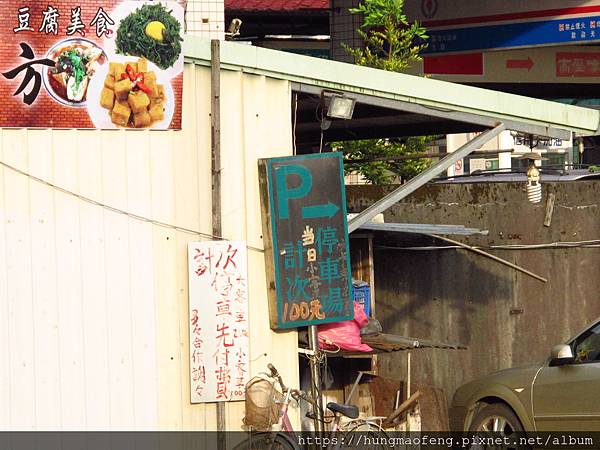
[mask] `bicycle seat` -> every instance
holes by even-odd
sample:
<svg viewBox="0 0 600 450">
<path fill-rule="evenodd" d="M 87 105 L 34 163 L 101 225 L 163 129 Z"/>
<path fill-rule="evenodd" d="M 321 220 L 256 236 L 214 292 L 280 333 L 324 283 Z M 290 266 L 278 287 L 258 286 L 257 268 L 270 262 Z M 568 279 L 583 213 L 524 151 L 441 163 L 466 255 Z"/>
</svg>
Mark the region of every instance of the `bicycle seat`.
<svg viewBox="0 0 600 450">
<path fill-rule="evenodd" d="M 327 409 L 331 410 L 331 411 L 339 413 L 351 419 L 356 419 L 359 415 L 359 411 L 357 406 L 353 405 L 343 405 L 332 402 L 327 403 Z"/>
</svg>

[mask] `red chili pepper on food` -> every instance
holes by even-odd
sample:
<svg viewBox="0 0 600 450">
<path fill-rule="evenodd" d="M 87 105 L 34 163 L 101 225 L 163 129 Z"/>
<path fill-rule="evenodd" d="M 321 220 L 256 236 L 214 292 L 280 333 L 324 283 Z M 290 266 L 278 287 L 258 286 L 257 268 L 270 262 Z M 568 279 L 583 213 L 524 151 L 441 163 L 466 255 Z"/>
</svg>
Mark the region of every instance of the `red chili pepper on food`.
<svg viewBox="0 0 600 450">
<path fill-rule="evenodd" d="M 151 89 L 146 86 L 143 82 L 137 82 L 137 86 L 139 89 L 147 94 L 149 94 L 151 93 Z"/>
<path fill-rule="evenodd" d="M 137 75 L 134 70 L 130 64 L 127 64 L 126 67 L 126 72 L 129 77 L 131 81 L 135 81 Z"/>
<path fill-rule="evenodd" d="M 122 73 L 121 76 L 121 80 L 124 80 L 129 78 L 127 74 L 126 73 Z"/>
</svg>

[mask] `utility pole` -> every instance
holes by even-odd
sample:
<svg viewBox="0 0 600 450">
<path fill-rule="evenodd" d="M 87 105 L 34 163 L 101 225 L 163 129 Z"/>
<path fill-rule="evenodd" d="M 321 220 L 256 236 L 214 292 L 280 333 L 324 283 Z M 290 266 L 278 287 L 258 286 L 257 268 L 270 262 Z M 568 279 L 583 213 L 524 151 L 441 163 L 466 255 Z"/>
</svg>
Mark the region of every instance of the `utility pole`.
<svg viewBox="0 0 600 450">
<path fill-rule="evenodd" d="M 221 142 L 220 109 L 220 40 L 211 40 L 211 151 L 212 185 L 212 232 L 213 236 L 222 237 L 221 196 Z M 216 403 L 217 421 L 217 433 L 218 431 L 217 444 L 218 450 L 226 450 L 226 415 L 225 402 L 221 402 Z"/>
</svg>

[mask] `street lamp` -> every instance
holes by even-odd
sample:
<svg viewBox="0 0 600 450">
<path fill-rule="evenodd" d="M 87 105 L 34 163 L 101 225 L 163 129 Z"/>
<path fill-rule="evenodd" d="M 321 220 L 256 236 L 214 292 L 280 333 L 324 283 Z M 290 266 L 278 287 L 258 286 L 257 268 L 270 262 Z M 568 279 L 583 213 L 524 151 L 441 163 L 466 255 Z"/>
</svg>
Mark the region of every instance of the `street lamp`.
<svg viewBox="0 0 600 450">
<path fill-rule="evenodd" d="M 320 119 L 321 130 L 325 130 L 329 129 L 332 123 L 332 119 L 341 119 L 348 120 L 352 118 L 356 102 L 355 98 L 348 97 L 341 93 L 323 90 L 321 93 L 321 98 L 320 105 L 324 113 Z"/>
<path fill-rule="evenodd" d="M 343 119 L 347 120 L 352 118 L 354 109 L 356 103 L 356 99 L 348 97 L 338 94 L 332 94 L 329 98 L 329 102 L 326 115 L 331 118 L 336 118 Z"/>
</svg>

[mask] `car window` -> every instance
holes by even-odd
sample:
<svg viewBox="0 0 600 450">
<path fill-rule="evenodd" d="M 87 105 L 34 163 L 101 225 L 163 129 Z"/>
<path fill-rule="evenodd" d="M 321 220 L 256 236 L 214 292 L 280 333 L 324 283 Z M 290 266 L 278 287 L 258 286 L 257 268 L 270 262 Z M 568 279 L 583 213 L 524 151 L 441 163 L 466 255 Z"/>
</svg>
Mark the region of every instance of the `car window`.
<svg viewBox="0 0 600 450">
<path fill-rule="evenodd" d="M 585 332 L 574 341 L 573 346 L 573 352 L 576 363 L 585 363 L 589 362 L 600 361 L 600 322 Z"/>
</svg>

